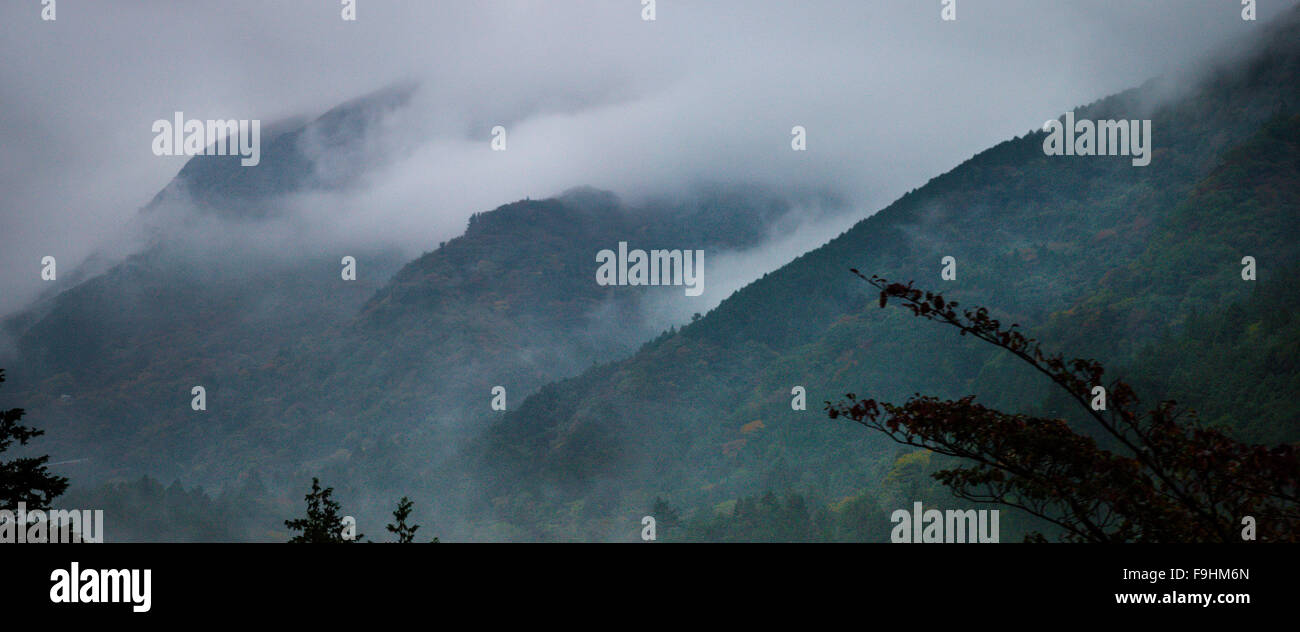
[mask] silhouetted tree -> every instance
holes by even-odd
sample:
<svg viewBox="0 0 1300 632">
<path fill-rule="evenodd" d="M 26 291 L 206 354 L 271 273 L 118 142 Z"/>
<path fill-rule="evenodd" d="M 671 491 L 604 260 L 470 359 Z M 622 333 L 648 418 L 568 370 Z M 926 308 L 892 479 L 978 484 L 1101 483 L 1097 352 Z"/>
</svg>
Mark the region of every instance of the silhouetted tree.
<svg viewBox="0 0 1300 632">
<path fill-rule="evenodd" d="M 333 487 L 321 489 L 318 478 L 313 477 L 312 489 L 305 497 L 307 505 L 307 517 L 285 521 L 286 527 L 291 531 L 301 532 L 289 539 L 289 543 L 344 543 L 360 541 L 364 536 L 360 532 L 349 538 L 344 537 L 345 524 L 340 512 L 340 504 L 331 498 Z"/>
<path fill-rule="evenodd" d="M 842 416 L 883 433 L 898 442 L 971 461 L 974 465 L 939 471 L 932 475 L 960 498 L 1017 507 L 1061 527 L 1065 541 L 1241 542 L 1246 517 L 1253 518 L 1260 541 L 1294 541 L 1300 538 L 1300 450 L 1291 444 L 1272 447 L 1243 444 L 1229 437 L 1224 429 L 1200 426 L 1169 400 L 1142 414 L 1136 394 L 1119 379 L 1102 385 L 1104 368 L 1095 361 L 1044 354 L 1037 341 L 1020 333 L 1015 324 L 1005 328 L 984 307 L 957 312 L 958 304 L 933 293 L 852 271 L 880 290 L 879 303 L 882 309 L 892 297 L 916 316 L 949 326 L 1003 349 L 1038 370 L 1080 406 L 1118 452 L 1102 448 L 1093 438 L 1076 433 L 1065 420 L 1004 413 L 977 404 L 971 395 L 954 401 L 916 395 L 900 406 L 847 395 L 847 402 L 825 405 L 831 419 Z M 1099 386 L 1105 387 L 1105 408 L 1092 406 Z M 1027 539 L 1042 541 L 1041 533 Z"/>
<path fill-rule="evenodd" d="M 0 508 L 15 509 L 20 502 L 25 503 L 28 509 L 47 509 L 51 501 L 68 489 L 68 480 L 64 477 L 52 475 L 47 468 L 48 456 L 18 458 L 8 461 L 0 461 Z M 31 439 L 43 435 L 44 431 L 21 425 L 24 409 L 14 408 L 0 411 L 0 454 L 5 453 L 16 441 L 19 446 L 25 446 Z M 4 382 L 4 371 L 0 368 L 0 383 Z"/>
<path fill-rule="evenodd" d="M 406 521 L 412 511 L 413 503 L 408 497 L 403 496 L 399 501 L 397 508 L 393 513 L 395 524 L 389 524 L 385 526 L 388 531 L 397 535 L 397 543 L 412 543 L 414 540 L 414 534 L 420 528 L 419 525 L 407 525 Z"/>
</svg>

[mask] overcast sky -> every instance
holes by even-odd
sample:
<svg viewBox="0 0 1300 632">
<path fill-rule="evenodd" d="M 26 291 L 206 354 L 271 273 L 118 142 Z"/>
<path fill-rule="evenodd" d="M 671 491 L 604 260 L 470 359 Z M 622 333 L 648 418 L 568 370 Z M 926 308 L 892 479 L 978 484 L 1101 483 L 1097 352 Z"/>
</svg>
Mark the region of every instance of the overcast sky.
<svg viewBox="0 0 1300 632">
<path fill-rule="evenodd" d="M 957 21 L 940 21 L 940 0 L 657 0 L 655 22 L 642 21 L 640 0 L 563 1 L 357 0 L 357 22 L 341 21 L 339 0 L 157 1 L 57 0 L 57 21 L 42 22 L 40 0 L 5 0 L 0 12 L 0 313 L 18 308 L 37 292 L 40 257 L 56 254 L 63 273 L 122 230 L 138 209 L 174 176 L 186 158 L 153 156 L 151 122 L 180 111 L 193 118 L 275 119 L 321 113 L 339 103 L 407 78 L 424 86 L 396 128 L 404 157 L 367 178 L 366 189 L 343 198 L 299 201 L 326 209 L 313 215 L 321 232 L 342 231 L 419 253 L 462 231 L 467 215 L 527 196 L 537 198 L 587 183 L 629 196 L 673 190 L 700 179 L 837 187 L 865 215 L 998 141 L 1020 135 L 1065 111 L 1204 58 L 1236 38 L 1247 38 L 1292 1 L 1260 0 L 1259 23 L 1242 22 L 1238 0 L 1060 1 L 1034 0 L 957 0 Z M 509 151 L 491 153 L 489 128 L 507 125 Z M 808 129 L 808 152 L 790 151 L 790 127 Z"/>
</svg>

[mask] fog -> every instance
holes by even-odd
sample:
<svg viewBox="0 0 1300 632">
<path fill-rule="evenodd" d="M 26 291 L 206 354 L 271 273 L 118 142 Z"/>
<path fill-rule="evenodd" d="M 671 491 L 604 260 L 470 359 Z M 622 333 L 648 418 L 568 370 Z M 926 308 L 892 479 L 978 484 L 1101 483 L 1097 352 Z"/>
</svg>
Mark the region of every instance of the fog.
<svg viewBox="0 0 1300 632">
<path fill-rule="evenodd" d="M 468 215 L 525 197 L 544 197 L 581 184 L 611 190 L 631 200 L 671 193 L 701 181 L 759 183 L 789 191 L 833 189 L 860 218 L 999 140 L 1024 133 L 1066 110 L 1170 71 L 1202 62 L 1234 37 L 1249 36 L 1285 5 L 1261 0 L 1258 23 L 1241 21 L 1237 2 L 1164 0 L 1139 3 L 958 0 L 957 21 L 940 21 L 940 3 L 905 0 L 774 2 L 658 0 L 655 22 L 643 21 L 637 0 L 453 2 L 358 0 L 356 22 L 341 21 L 339 3 L 325 0 L 116 2 L 61 0 L 55 22 L 42 21 L 36 0 L 0 5 L 0 131 L 5 141 L 0 153 L 0 314 L 20 308 L 41 292 L 40 258 L 58 256 L 61 279 L 94 252 L 121 254 L 138 246 L 138 212 L 188 160 L 151 154 L 152 122 L 184 111 L 186 118 L 279 120 L 316 116 L 341 103 L 402 81 L 419 86 L 406 107 L 390 115 L 365 147 L 374 160 L 354 188 L 293 196 L 275 232 L 311 242 L 398 247 L 412 256 L 462 232 Z M 831 225 L 793 230 L 802 238 L 711 270 L 709 303 L 847 227 L 840 219 Z M 490 129 L 499 124 L 507 129 L 508 151 L 492 152 Z M 807 128 L 807 152 L 790 151 L 791 127 Z"/>
</svg>

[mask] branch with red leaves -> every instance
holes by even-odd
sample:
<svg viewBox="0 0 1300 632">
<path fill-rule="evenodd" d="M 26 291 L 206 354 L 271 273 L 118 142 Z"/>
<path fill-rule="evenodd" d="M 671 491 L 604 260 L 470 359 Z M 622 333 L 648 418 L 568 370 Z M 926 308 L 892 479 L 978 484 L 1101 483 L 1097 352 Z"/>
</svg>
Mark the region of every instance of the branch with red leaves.
<svg viewBox="0 0 1300 632">
<path fill-rule="evenodd" d="M 972 465 L 937 472 L 934 477 L 961 498 L 1018 508 L 1059 526 L 1066 541 L 1111 542 L 1240 542 L 1243 517 L 1254 517 L 1259 540 L 1297 541 L 1300 522 L 1300 452 L 1292 445 L 1270 447 L 1241 444 L 1221 430 L 1181 421 L 1185 413 L 1169 400 L 1141 414 L 1135 391 L 1120 379 L 1103 384 L 1104 369 L 1099 362 L 1043 353 L 1039 342 L 1022 334 L 1015 323 L 1006 328 L 983 307 L 959 311 L 959 304 L 936 294 L 852 271 L 880 291 L 879 304 L 883 308 L 894 298 L 915 316 L 946 325 L 1000 348 L 1029 364 L 1066 392 L 1113 441 L 1120 454 L 1099 446 L 1093 438 L 1075 432 L 1065 420 L 1008 414 L 982 406 L 969 397 L 953 401 L 916 395 L 901 406 L 848 396 L 846 402 L 825 405 L 830 418 L 844 417 L 883 433 L 898 442 L 970 461 Z M 1104 386 L 1108 405 L 1099 411 L 1090 405 L 1093 387 Z"/>
</svg>

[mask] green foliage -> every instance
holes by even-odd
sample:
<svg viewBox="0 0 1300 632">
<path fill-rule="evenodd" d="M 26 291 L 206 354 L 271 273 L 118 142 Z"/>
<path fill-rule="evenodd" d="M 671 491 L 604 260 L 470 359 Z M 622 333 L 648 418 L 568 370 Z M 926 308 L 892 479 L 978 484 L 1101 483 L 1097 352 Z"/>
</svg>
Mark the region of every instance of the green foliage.
<svg viewBox="0 0 1300 632">
<path fill-rule="evenodd" d="M 1177 401 L 1194 409 L 1202 423 L 1231 428 L 1242 439 L 1270 443 L 1300 441 L 1300 386 L 1300 316 L 1300 294 L 1293 286 L 1295 271 L 1260 280 L 1257 287 L 1246 300 L 1191 314 L 1177 332 L 1169 332 L 1142 348 L 1127 373 L 1133 376 L 1134 387 Z"/>
</svg>

